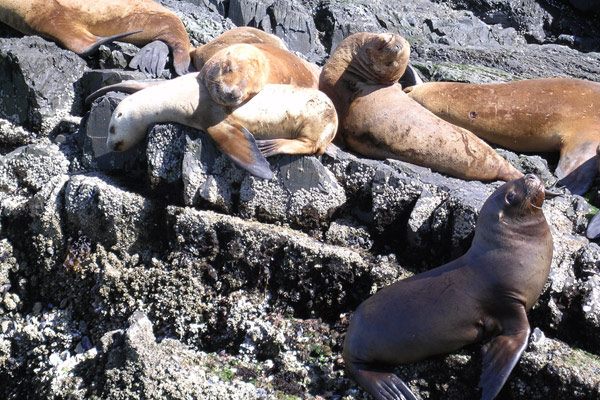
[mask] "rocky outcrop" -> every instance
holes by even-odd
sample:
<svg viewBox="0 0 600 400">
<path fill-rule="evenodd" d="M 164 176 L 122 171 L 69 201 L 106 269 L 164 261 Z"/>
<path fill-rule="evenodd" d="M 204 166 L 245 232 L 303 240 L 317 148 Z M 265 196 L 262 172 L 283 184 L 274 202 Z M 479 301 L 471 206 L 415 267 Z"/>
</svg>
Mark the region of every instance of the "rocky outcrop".
<svg viewBox="0 0 600 400">
<path fill-rule="evenodd" d="M 104 144 L 109 116 L 123 96 L 110 93 L 85 106 L 84 97 L 101 85 L 146 77 L 137 71 L 123 70 L 137 48 L 116 43 L 85 60 L 40 38 L 21 36 L 1 26 L 0 83 L 0 398 L 202 398 L 206 399 L 363 398 L 365 393 L 344 372 L 341 354 L 344 333 L 356 305 L 385 285 L 452 260 L 469 249 L 479 211 L 486 198 L 502 183 L 462 182 L 398 160 L 371 161 L 339 150 L 335 156 L 276 156 L 268 159 L 275 178 L 265 182 L 236 167 L 203 132 L 175 124 L 154 124 L 145 142 L 125 153 L 108 152 Z M 346 35 L 363 30 L 397 32 L 408 38 L 413 48 L 411 62 L 426 79 L 486 82 L 545 76 L 570 76 L 600 81 L 600 49 L 594 11 L 583 14 L 566 1 L 419 1 L 407 2 L 355 1 L 161 0 L 182 18 L 194 45 L 204 43 L 235 24 L 250 24 L 279 35 L 292 50 L 320 64 Z M 554 237 L 554 254 L 549 281 L 529 317 L 533 333 L 529 345 L 501 393 L 503 399 L 599 398 L 600 392 L 600 247 L 583 237 L 587 221 L 599 199 L 597 182 L 588 200 L 570 194 L 547 201 L 543 207 Z M 477 398 L 481 359 L 478 345 L 397 369 L 399 374 L 421 398 Z M 498 148 L 498 152 L 522 172 L 535 172 L 550 186 L 557 160 L 554 155 L 520 155 Z"/>
</svg>

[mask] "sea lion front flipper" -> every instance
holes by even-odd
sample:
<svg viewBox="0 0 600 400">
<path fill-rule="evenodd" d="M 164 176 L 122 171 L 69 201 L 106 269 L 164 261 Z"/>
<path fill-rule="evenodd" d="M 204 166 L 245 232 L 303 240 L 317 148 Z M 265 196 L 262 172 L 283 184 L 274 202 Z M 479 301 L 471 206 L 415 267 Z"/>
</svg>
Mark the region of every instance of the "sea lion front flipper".
<svg viewBox="0 0 600 400">
<path fill-rule="evenodd" d="M 414 394 L 402 380 L 396 375 L 390 371 L 372 369 L 361 364 L 355 364 L 350 366 L 352 374 L 358 383 L 365 388 L 378 400 L 417 400 Z"/>
<path fill-rule="evenodd" d="M 266 157 L 268 157 L 279 154 L 314 154 L 316 151 L 316 145 L 313 140 L 305 139 L 286 139 L 281 138 L 275 139 L 256 140 L 257 144 L 262 154 Z"/>
<path fill-rule="evenodd" d="M 481 400 L 493 400 L 500 391 L 514 367 L 517 363 L 526 347 L 528 341 L 530 330 L 524 306 L 519 304 L 516 309 L 512 310 L 509 314 L 511 319 L 507 321 L 500 321 L 503 328 L 503 333 L 493 338 L 483 346 L 482 372 L 478 386 L 482 389 L 482 393 Z"/>
<path fill-rule="evenodd" d="M 153 75 L 157 77 L 161 75 L 166 64 L 169 53 L 169 48 L 167 44 L 159 40 L 156 40 L 147 44 L 139 50 L 139 51 L 132 59 L 129 64 L 130 68 L 139 70 Z"/>
<path fill-rule="evenodd" d="M 582 195 L 588 191 L 598 171 L 597 158 L 598 141 L 587 139 L 583 136 L 577 140 L 572 140 L 561 149 L 561 155 L 559 163 L 555 171 L 555 173 L 559 180 L 558 183 L 568 188 L 572 194 Z"/>
<path fill-rule="evenodd" d="M 259 149 L 253 135 L 245 128 L 231 121 L 226 120 L 205 130 L 212 138 L 220 149 L 239 166 L 254 175 L 266 179 L 271 179 L 273 176 L 270 165 Z"/>
</svg>

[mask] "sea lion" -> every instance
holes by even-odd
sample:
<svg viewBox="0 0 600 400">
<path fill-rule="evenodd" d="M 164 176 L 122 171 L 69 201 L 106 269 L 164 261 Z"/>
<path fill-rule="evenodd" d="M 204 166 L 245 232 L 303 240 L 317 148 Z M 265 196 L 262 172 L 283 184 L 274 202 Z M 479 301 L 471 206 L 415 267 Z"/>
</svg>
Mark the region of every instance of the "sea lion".
<svg viewBox="0 0 600 400">
<path fill-rule="evenodd" d="M 230 29 L 209 42 L 194 49 L 191 54 L 193 65 L 197 71 L 200 71 L 206 62 L 214 55 L 225 48 L 231 45 L 244 43 L 249 44 L 264 44 L 284 50 L 289 50 L 280 38 L 272 34 L 267 33 L 259 29 L 251 27 L 243 26 Z"/>
<path fill-rule="evenodd" d="M 206 86 L 199 77 L 199 73 L 191 73 L 139 91 L 121 101 L 113 113 L 109 126 L 107 145 L 110 149 L 118 151 L 126 150 L 144 138 L 150 125 L 159 122 L 175 122 L 206 131 L 216 143 L 234 162 L 254 175 L 268 179 L 273 176 L 265 157 L 281 153 L 290 154 L 322 154 L 333 138 L 337 129 L 337 116 L 333 103 L 325 94 L 314 88 L 304 88 L 291 85 L 268 84 L 253 98 L 237 107 L 225 107 L 215 102 Z M 253 135 L 262 140 L 255 141 Z"/>
<path fill-rule="evenodd" d="M 95 51 L 100 45 L 117 39 L 140 46 L 157 41 L 163 42 L 172 50 L 175 72 L 180 75 L 187 73 L 190 65 L 190 45 L 188 35 L 180 19 L 171 11 L 151 0 L 124 0 L 120 1 L 102 0 L 0 0 L 0 21 L 27 35 L 35 34 L 54 41 L 82 56 L 88 55 Z M 164 67 L 168 53 L 161 50 L 161 44 L 151 44 L 148 48 L 142 49 L 132 61 L 133 65 L 158 75 Z"/>
<path fill-rule="evenodd" d="M 339 126 L 337 139 L 342 142 L 350 149 L 365 156 L 379 159 L 394 158 L 428 167 L 433 170 L 464 179 L 491 180 L 510 180 L 523 175 L 485 143 L 470 132 L 441 120 L 409 98 L 396 82 L 405 72 L 410 52 L 409 44 L 400 36 L 392 33 L 381 34 L 359 33 L 350 36 L 343 40 L 324 66 L 320 78 L 319 88 L 333 99 L 338 114 Z"/>
<path fill-rule="evenodd" d="M 598 170 L 596 153 L 600 140 L 600 83 L 574 79 L 536 79 L 494 84 L 472 84 L 448 82 L 431 82 L 405 89 L 410 97 L 446 121 L 469 130 L 489 142 L 520 152 L 547 152 L 560 151 L 560 160 L 555 172 L 561 183 L 573 193 L 581 195 L 588 190 Z"/>
<path fill-rule="evenodd" d="M 302 87 L 309 87 L 317 89 L 319 84 L 319 73 L 312 69 L 308 62 L 288 51 L 268 45 L 260 44 L 247 44 L 243 43 L 228 46 L 216 54 L 207 61 L 200 72 L 200 77 L 208 88 L 215 102 L 225 106 L 237 106 L 258 93 L 267 84 L 290 84 Z"/>
<path fill-rule="evenodd" d="M 453 352 L 471 343 L 483 342 L 483 367 L 479 385 L 482 389 L 481 399 L 490 400 L 497 395 L 526 347 L 530 331 L 526 314 L 537 300 L 547 280 L 552 259 L 553 245 L 551 233 L 541 208 L 545 197 L 545 189 L 540 179 L 533 175 L 527 175 L 522 178 L 506 183 L 495 191 L 485 202 L 479 215 L 472 244 L 467 253 L 452 262 L 385 287 L 360 305 L 353 316 L 345 338 L 343 356 L 349 374 L 377 399 L 415 399 L 414 395 L 401 379 L 392 373 L 392 366 L 417 362 L 433 355 Z"/>
</svg>

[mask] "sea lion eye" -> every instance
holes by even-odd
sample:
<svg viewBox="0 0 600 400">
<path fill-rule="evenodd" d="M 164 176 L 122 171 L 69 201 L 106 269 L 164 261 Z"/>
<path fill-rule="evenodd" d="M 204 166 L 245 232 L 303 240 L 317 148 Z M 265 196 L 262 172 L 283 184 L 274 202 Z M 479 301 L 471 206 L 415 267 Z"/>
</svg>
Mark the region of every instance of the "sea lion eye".
<svg viewBox="0 0 600 400">
<path fill-rule="evenodd" d="M 505 201 L 507 204 L 511 204 L 513 201 L 515 197 L 515 192 L 512 191 L 508 193 L 507 194 L 505 197 Z"/>
</svg>

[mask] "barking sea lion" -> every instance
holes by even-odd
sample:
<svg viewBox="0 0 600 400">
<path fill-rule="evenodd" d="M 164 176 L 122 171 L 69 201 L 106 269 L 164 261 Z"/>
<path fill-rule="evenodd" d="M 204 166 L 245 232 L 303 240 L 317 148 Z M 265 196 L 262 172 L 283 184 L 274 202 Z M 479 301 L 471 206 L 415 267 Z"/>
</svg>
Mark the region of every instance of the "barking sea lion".
<svg viewBox="0 0 600 400">
<path fill-rule="evenodd" d="M 401 379 L 392 372 L 392 366 L 413 363 L 434 355 L 452 352 L 472 343 L 483 342 L 483 369 L 479 385 L 482 389 L 482 400 L 491 400 L 497 395 L 527 345 L 530 329 L 526 314 L 537 300 L 547 280 L 552 259 L 553 245 L 551 233 L 541 208 L 545 197 L 545 190 L 540 180 L 533 174 L 507 183 L 495 191 L 485 202 L 478 218 L 472 245 L 466 254 L 445 265 L 397 282 L 381 290 L 360 305 L 353 316 L 345 339 L 343 355 L 348 373 L 378 400 L 415 400 L 414 395 Z"/>
</svg>

